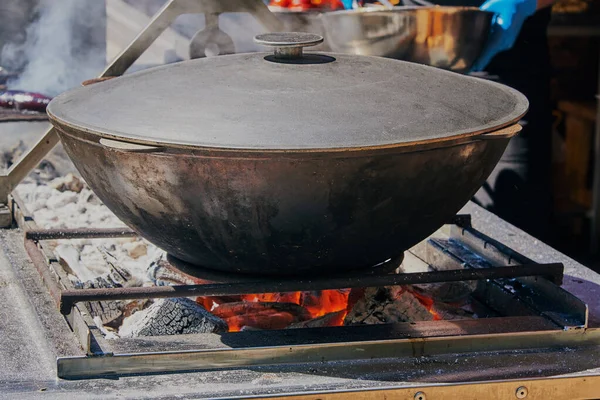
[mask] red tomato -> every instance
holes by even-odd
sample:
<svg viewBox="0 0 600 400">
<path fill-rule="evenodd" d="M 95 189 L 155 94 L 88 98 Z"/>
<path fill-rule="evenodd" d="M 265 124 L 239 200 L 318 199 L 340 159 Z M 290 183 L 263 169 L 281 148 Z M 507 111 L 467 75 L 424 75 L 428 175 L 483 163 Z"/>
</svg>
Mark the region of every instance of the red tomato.
<svg viewBox="0 0 600 400">
<path fill-rule="evenodd" d="M 284 8 L 288 8 L 290 4 L 290 0 L 271 0 L 269 4 L 269 6 L 272 6 Z"/>
<path fill-rule="evenodd" d="M 340 9 L 344 9 L 343 5 L 340 0 L 271 0 L 269 5 L 283 8 L 287 8 L 296 11 L 305 11 L 319 9 L 333 10 Z"/>
<path fill-rule="evenodd" d="M 291 0 L 290 3 L 289 8 L 295 11 L 305 11 L 314 8 L 312 4 L 311 0 Z"/>
</svg>

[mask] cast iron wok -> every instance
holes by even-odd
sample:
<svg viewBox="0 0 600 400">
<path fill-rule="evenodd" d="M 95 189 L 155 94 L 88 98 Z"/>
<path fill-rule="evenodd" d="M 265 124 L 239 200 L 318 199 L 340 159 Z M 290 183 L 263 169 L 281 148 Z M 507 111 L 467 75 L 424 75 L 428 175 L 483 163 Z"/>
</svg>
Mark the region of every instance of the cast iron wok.
<svg viewBox="0 0 600 400">
<path fill-rule="evenodd" d="M 258 153 L 232 153 L 137 145 L 103 139 L 65 125 L 59 125 L 59 135 L 65 149 L 85 180 L 99 197 L 120 219 L 155 244 L 181 260 L 207 268 L 244 273 L 272 275 L 328 274 L 355 269 L 368 269 L 389 259 L 397 258 L 452 217 L 475 193 L 500 159 L 510 138 L 521 129 L 518 125 L 475 137 L 426 145 L 338 152 Z"/>
<path fill-rule="evenodd" d="M 384 58 L 320 53 L 304 55 L 297 47 L 319 43 L 323 38 L 299 32 L 257 36 L 258 41 L 276 46 L 275 54 L 249 53 L 200 59 L 154 68 L 72 90 L 55 97 L 46 110 L 68 154 L 92 190 L 125 223 L 176 258 L 201 267 L 248 274 L 313 276 L 353 270 L 370 270 L 389 259 L 399 260 L 404 252 L 447 222 L 472 197 L 497 164 L 510 138 L 521 128 L 516 123 L 527 110 L 527 99 L 513 89 L 498 84 L 426 66 Z"/>
</svg>

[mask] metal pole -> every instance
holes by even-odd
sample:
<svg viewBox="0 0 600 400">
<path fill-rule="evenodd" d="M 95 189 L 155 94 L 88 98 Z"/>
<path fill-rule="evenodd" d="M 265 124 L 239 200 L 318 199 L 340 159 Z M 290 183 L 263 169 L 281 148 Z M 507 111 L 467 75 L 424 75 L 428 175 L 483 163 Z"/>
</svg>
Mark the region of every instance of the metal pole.
<svg viewBox="0 0 600 400">
<path fill-rule="evenodd" d="M 598 95 L 596 96 L 597 108 L 597 112 L 595 124 L 594 145 L 593 179 L 592 194 L 591 226 L 590 239 L 590 251 L 592 255 L 598 254 L 600 230 L 600 86 L 598 87 Z M 599 70 L 599 84 L 600 85 L 600 72 Z"/>
<path fill-rule="evenodd" d="M 72 229 L 47 229 L 29 230 L 25 232 L 25 238 L 29 240 L 38 241 L 43 240 L 66 239 L 91 239 L 108 238 L 131 237 L 137 236 L 136 232 L 128 228 L 74 228 Z"/>
<path fill-rule="evenodd" d="M 153 18 L 145 29 L 137 35 L 135 39 L 122 51 L 102 73 L 99 77 L 116 76 L 121 76 L 150 46 L 172 23 L 177 17 L 183 13 L 182 7 L 180 7 L 178 0 L 171 0 L 165 4 Z"/>
<path fill-rule="evenodd" d="M 598 252 L 600 237 L 600 50 L 599 55 L 598 85 L 596 97 L 597 111 L 595 123 L 593 175 L 592 198 L 591 222 L 590 243 L 590 250 L 591 254 L 596 255 Z"/>
</svg>

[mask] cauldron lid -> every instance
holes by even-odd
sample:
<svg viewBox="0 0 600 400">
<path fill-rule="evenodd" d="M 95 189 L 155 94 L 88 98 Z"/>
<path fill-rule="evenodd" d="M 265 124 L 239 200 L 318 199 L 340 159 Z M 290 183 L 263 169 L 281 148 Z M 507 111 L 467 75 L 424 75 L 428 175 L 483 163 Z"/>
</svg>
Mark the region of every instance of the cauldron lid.
<svg viewBox="0 0 600 400">
<path fill-rule="evenodd" d="M 249 53 L 197 59 L 149 69 L 69 91 L 56 97 L 48 106 L 48 113 L 54 122 L 104 137 L 136 143 L 251 150 L 322 150 L 401 146 L 490 132 L 517 122 L 527 111 L 528 101 L 521 93 L 504 85 L 423 65 L 378 57 L 318 53 L 302 54 L 301 47 L 319 43 L 322 39 L 315 34 L 260 34 L 256 41 L 276 48 L 275 53 Z"/>
</svg>

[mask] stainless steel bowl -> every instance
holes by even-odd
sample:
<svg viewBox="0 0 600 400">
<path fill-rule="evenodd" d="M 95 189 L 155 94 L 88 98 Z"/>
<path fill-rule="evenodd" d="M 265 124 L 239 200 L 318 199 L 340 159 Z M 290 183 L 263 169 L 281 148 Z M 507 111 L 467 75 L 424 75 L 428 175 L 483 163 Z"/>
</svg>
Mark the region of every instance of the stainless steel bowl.
<svg viewBox="0 0 600 400">
<path fill-rule="evenodd" d="M 462 73 L 469 72 L 473 64 L 484 50 L 489 34 L 494 13 L 483 11 L 473 7 L 413 7 L 403 6 L 388 9 L 376 8 L 367 8 L 330 12 L 321 14 L 327 42 L 333 51 L 350 54 L 380 56 L 415 62 Z"/>
</svg>

